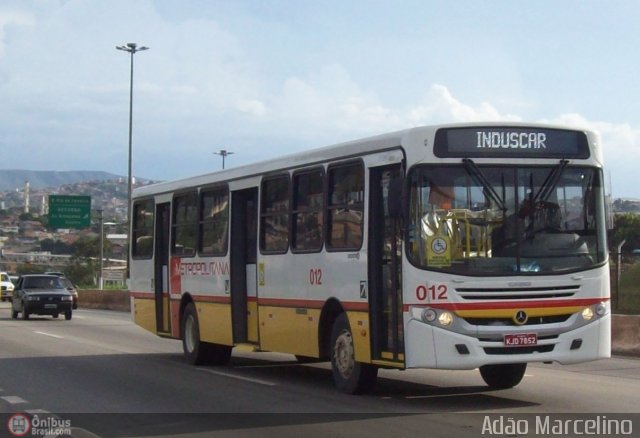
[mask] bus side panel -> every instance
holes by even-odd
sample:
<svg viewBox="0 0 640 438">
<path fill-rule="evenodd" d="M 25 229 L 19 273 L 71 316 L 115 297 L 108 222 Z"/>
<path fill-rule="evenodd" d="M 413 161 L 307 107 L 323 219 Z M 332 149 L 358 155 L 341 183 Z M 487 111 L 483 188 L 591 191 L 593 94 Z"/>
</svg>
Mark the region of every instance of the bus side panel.
<svg viewBox="0 0 640 438">
<path fill-rule="evenodd" d="M 155 334 L 157 333 L 156 326 L 156 314 L 155 301 L 150 294 L 149 298 L 144 298 L 132 296 L 131 300 L 132 302 L 131 307 L 135 324 Z"/>
<path fill-rule="evenodd" d="M 249 297 L 247 305 L 247 322 L 248 342 L 259 343 L 259 338 L 258 331 L 259 333 L 258 320 L 258 305 L 257 301 L 255 297 Z"/>
<path fill-rule="evenodd" d="M 227 345 L 233 345 L 232 327 L 231 318 L 231 308 L 229 304 L 201 302 L 197 302 L 196 306 L 198 317 L 201 341 Z"/>
<path fill-rule="evenodd" d="M 362 312 L 348 311 L 347 314 L 352 334 L 355 352 L 355 357 L 356 361 L 367 363 L 371 363 L 371 350 L 369 326 L 369 317 L 368 312 Z"/>
<path fill-rule="evenodd" d="M 317 336 L 315 336 L 320 312 L 317 310 L 300 307 L 260 306 L 259 311 L 261 349 L 314 357 L 319 356 Z"/>
</svg>

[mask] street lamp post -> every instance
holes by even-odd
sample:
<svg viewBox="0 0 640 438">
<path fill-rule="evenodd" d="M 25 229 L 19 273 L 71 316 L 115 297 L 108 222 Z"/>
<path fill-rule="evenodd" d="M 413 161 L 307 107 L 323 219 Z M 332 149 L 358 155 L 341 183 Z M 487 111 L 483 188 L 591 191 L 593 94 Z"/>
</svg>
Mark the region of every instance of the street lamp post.
<svg viewBox="0 0 640 438">
<path fill-rule="evenodd" d="M 102 208 L 96 211 L 99 213 L 100 229 L 100 239 L 99 270 L 99 290 L 103 290 L 103 257 L 104 249 L 103 251 L 104 245 L 104 229 L 103 212 Z"/>
<path fill-rule="evenodd" d="M 129 122 L 128 154 L 128 187 L 127 210 L 127 224 L 128 230 L 127 247 L 128 251 L 131 247 L 130 242 L 130 231 L 132 214 L 131 210 L 132 196 L 132 114 L 133 88 L 134 54 L 139 51 L 149 50 L 149 48 L 145 46 L 138 47 L 136 43 L 127 43 L 126 45 L 116 46 L 116 50 L 121 50 L 130 53 L 130 89 Z M 127 262 L 127 278 L 129 273 L 128 260 Z"/>
<path fill-rule="evenodd" d="M 235 152 L 228 151 L 223 149 L 218 152 L 214 152 L 214 154 L 219 155 L 222 157 L 222 169 L 225 169 L 225 157 L 234 153 Z"/>
</svg>

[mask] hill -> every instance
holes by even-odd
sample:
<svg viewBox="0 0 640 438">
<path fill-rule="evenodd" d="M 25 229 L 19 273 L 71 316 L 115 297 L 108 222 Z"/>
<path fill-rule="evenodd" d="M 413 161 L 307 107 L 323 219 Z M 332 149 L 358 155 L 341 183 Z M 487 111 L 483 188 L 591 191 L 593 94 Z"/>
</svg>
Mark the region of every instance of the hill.
<svg viewBox="0 0 640 438">
<path fill-rule="evenodd" d="M 0 191 L 7 191 L 14 190 L 18 188 L 22 189 L 25 185 L 25 181 L 29 181 L 31 189 L 36 189 L 50 187 L 58 187 L 63 185 L 89 181 L 99 181 L 116 180 L 122 178 L 126 181 L 126 177 L 121 176 L 102 171 L 43 171 L 15 170 L 11 169 L 9 170 L 0 170 Z"/>
</svg>

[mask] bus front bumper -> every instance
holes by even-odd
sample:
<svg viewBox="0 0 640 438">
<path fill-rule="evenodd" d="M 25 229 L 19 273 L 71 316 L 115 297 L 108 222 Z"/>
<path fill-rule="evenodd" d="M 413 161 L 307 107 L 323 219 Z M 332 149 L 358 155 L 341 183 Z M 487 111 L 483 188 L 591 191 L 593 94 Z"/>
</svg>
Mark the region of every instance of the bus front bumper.
<svg viewBox="0 0 640 438">
<path fill-rule="evenodd" d="M 431 368 L 467 370 L 490 364 L 537 362 L 558 362 L 562 364 L 580 363 L 610 357 L 611 345 L 611 313 L 607 314 L 593 321 L 571 330 L 558 330 L 557 334 L 540 336 L 536 345 L 518 346 L 507 346 L 502 338 L 496 339 L 495 333 L 489 340 L 480 334 L 472 335 L 459 333 L 413 319 L 406 322 L 406 348 L 405 355 L 407 368 Z M 540 328 L 536 326 L 512 328 L 500 327 L 500 334 L 537 333 L 537 328 L 548 333 L 551 327 Z"/>
</svg>

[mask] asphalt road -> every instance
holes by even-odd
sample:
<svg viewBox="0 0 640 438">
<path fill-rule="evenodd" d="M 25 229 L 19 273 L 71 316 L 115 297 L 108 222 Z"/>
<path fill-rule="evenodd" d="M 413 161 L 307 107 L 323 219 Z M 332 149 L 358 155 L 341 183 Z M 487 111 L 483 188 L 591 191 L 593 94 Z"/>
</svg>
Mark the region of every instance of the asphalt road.
<svg viewBox="0 0 640 438">
<path fill-rule="evenodd" d="M 596 419 L 605 414 L 610 418 L 629 419 L 640 432 L 640 389 L 640 359 L 619 357 L 575 366 L 531 364 L 522 383 L 511 390 L 489 391 L 476 371 L 445 371 L 439 370 L 381 371 L 376 392 L 363 396 L 347 396 L 333 389 L 328 364 L 299 365 L 291 355 L 235 352 L 227 367 L 192 367 L 182 361 L 180 342 L 159 338 L 133 325 L 128 314 L 108 311 L 77 310 L 71 321 L 36 316 L 27 321 L 11 320 L 8 303 L 0 303 L 0 436 L 7 432 L 4 425 L 14 412 L 44 417 L 52 413 L 71 422 L 73 436 L 275 436 L 279 437 L 296 436 L 434 436 L 465 437 L 482 436 L 488 418 L 492 421 L 509 418 L 521 418 L 533 425 L 536 417 L 562 413 Z M 526 435 L 539 436 L 532 426 Z"/>
</svg>

